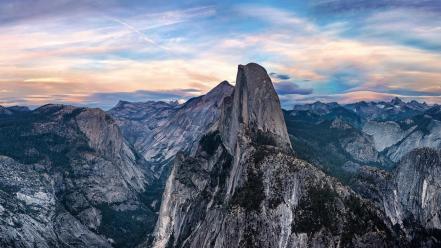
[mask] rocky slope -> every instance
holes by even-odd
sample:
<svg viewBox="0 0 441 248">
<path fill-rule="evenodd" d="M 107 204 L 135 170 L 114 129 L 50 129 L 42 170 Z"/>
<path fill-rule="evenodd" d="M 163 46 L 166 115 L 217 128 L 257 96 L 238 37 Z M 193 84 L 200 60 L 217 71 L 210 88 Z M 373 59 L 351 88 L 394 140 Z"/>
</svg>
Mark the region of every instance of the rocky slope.
<svg viewBox="0 0 441 248">
<path fill-rule="evenodd" d="M 409 153 L 401 160 L 399 165 L 394 172 L 392 188 L 393 188 L 393 201 L 388 199 L 387 200 L 388 209 L 392 209 L 396 211 L 388 211 L 388 215 L 390 216 L 394 223 L 402 223 L 407 220 L 413 220 L 420 224 L 424 227 L 430 229 L 441 229 L 441 180 L 441 153 L 436 150 L 428 148 L 419 148 Z"/>
<path fill-rule="evenodd" d="M 333 179 L 304 161 L 297 159 L 293 156 L 277 95 L 265 70 L 255 63 L 239 67 L 235 90 L 232 97 L 226 99 L 224 103 L 221 118 L 201 140 L 196 153 L 192 155 L 179 154 L 165 190 L 155 234 L 154 247 L 345 247 L 369 247 L 405 245 L 405 241 L 400 241 L 399 230 L 392 229 L 391 224 L 382 212 Z"/>
<path fill-rule="evenodd" d="M 153 178 L 153 173 L 148 169 L 147 162 L 139 156 L 123 137 L 114 121 L 101 110 L 58 105 L 47 105 L 18 116 L 8 116 L 0 118 L 0 140 L 5 141 L 0 143 L 0 246 L 5 247 L 107 247 L 116 246 L 120 247 L 131 246 L 144 235 L 148 228 L 152 226 L 151 212 L 143 202 L 143 195 Z"/>
<path fill-rule="evenodd" d="M 383 121 L 385 122 L 369 121 L 364 125 L 363 130 L 366 133 L 372 135 L 375 145 L 379 151 L 383 151 L 393 162 L 398 162 L 404 155 L 417 148 L 427 147 L 441 149 L 441 116 L 439 116 L 439 106 L 435 106 L 418 115 L 398 121 Z"/>
<path fill-rule="evenodd" d="M 121 102 L 115 107 L 108 112 L 116 121 L 121 128 L 123 133 L 134 146 L 152 166 L 151 170 L 155 172 L 156 177 L 160 177 L 163 171 L 169 169 L 170 162 L 174 157 L 178 151 L 189 152 L 195 151 L 197 143 L 201 137 L 219 117 L 220 113 L 220 107 L 225 97 L 231 95 L 233 88 L 228 82 L 224 81 L 217 86 L 205 95 L 191 99 L 181 105 L 175 103 L 153 102 L 139 103 Z M 165 178 L 168 174 L 169 173 L 165 173 Z"/>
<path fill-rule="evenodd" d="M 412 132 L 415 127 L 412 127 L 404 131 L 397 122 L 391 121 L 380 122 L 374 121 L 368 121 L 363 127 L 363 132 L 364 132 L 372 136 L 373 138 L 376 149 L 381 152 L 387 148 L 392 146 L 396 144 L 402 140 Z"/>
<path fill-rule="evenodd" d="M 439 179 L 441 171 L 441 151 L 428 148 L 418 148 L 404 156 L 395 169 L 390 173 L 382 170 L 365 167 L 355 180 L 353 178 L 353 188 L 364 196 L 376 203 L 378 207 L 383 209 L 394 225 L 398 226 L 405 231 L 408 238 L 414 247 L 437 247 L 441 245 L 441 224 L 440 220 L 441 216 L 441 184 Z"/>
<path fill-rule="evenodd" d="M 355 113 L 335 103 L 326 104 L 322 103 L 315 103 L 306 105 L 296 106 L 296 110 L 284 111 L 286 123 L 293 147 L 298 157 L 312 163 L 323 170 L 330 175 L 335 176 L 346 182 L 350 179 L 355 172 L 363 165 L 368 165 L 385 168 L 390 168 L 393 164 L 388 157 L 381 153 L 377 148 L 375 142 L 375 138 L 361 130 L 362 124 L 362 119 Z"/>
</svg>

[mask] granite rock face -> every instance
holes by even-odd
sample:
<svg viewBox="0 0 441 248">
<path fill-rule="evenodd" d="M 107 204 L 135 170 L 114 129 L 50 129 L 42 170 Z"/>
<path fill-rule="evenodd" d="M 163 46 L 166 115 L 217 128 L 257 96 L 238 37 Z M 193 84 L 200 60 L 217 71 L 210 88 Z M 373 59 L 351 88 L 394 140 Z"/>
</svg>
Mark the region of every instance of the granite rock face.
<svg viewBox="0 0 441 248">
<path fill-rule="evenodd" d="M 371 121 L 367 122 L 363 127 L 363 131 L 373 137 L 375 145 L 378 151 L 383 152 L 393 161 L 396 162 L 400 161 L 403 156 L 415 149 L 418 148 L 428 147 L 437 149 L 441 148 L 441 118 L 436 111 L 439 107 L 436 106 L 419 115 L 418 115 L 398 121 L 387 121 L 383 122 Z"/>
<path fill-rule="evenodd" d="M 121 128 L 124 135 L 144 157 L 152 166 L 151 170 L 155 172 L 155 176 L 159 178 L 163 172 L 168 170 L 171 162 L 179 151 L 188 152 L 190 153 L 195 151 L 197 143 L 201 136 L 213 125 L 214 121 L 218 119 L 220 114 L 220 107 L 225 97 L 232 95 L 233 87 L 227 81 L 222 82 L 205 95 L 191 99 L 181 105 L 176 103 L 154 102 L 139 103 L 121 102 L 115 107 L 108 112 L 116 121 Z M 169 174 L 165 173 L 165 177 Z"/>
<path fill-rule="evenodd" d="M 441 211 L 440 207 L 441 191 L 440 177 L 441 167 L 441 151 L 430 148 L 418 148 L 404 156 L 392 172 L 388 172 L 375 168 L 364 167 L 353 181 L 352 188 L 366 198 L 372 200 L 378 207 L 383 209 L 386 214 L 393 224 L 405 231 L 407 238 L 414 247 L 438 247 L 441 243 L 441 232 L 440 219 Z"/>
<path fill-rule="evenodd" d="M 394 229 L 385 214 L 368 201 L 362 199 L 349 189 L 311 165 L 294 157 L 291 148 L 277 96 L 263 68 L 255 64 L 249 64 L 245 66 L 239 66 L 238 78 L 233 97 L 226 99 L 220 121 L 201 139 L 196 153 L 192 155 L 179 154 L 167 183 L 156 228 L 153 247 L 345 247 L 370 247 L 407 245 L 399 238 L 400 232 Z"/>
<path fill-rule="evenodd" d="M 363 132 L 367 133 L 373 137 L 375 146 L 377 150 L 381 152 L 387 148 L 392 146 L 396 144 L 406 137 L 410 132 L 412 132 L 415 127 L 410 128 L 406 130 L 402 130 L 399 124 L 393 121 L 380 122 L 372 121 L 368 121 L 363 127 Z"/>
<path fill-rule="evenodd" d="M 152 180 L 153 174 L 148 168 L 146 161 L 139 156 L 123 137 L 114 121 L 103 110 L 57 105 L 47 105 L 18 116 L 0 118 L 0 132 L 1 140 L 7 140 L 0 145 L 0 243 L 2 247 L 96 247 L 127 246 L 144 236 L 144 229 L 136 229 L 140 225 L 151 225 L 149 217 L 149 209 L 144 206 L 142 196 Z M 126 217 L 130 222 L 120 220 Z"/>
<path fill-rule="evenodd" d="M 394 211 L 387 211 L 393 222 L 402 224 L 403 221 L 412 219 L 427 229 L 441 229 L 441 174 L 441 151 L 428 148 L 420 148 L 414 150 L 403 157 L 398 166 L 394 172 L 392 185 L 393 191 L 393 201 L 389 200 L 386 202 L 390 209 L 396 210 Z"/>
<path fill-rule="evenodd" d="M 245 66 L 239 65 L 234 93 L 231 106 L 224 105 L 225 107 L 220 124 L 221 133 L 229 149 L 234 150 L 237 140 L 238 135 L 244 130 L 248 131 L 258 138 L 259 134 L 264 134 L 272 137 L 266 137 L 276 143 L 276 145 L 287 150 L 291 150 L 291 145 L 285 123 L 283 113 L 280 107 L 280 101 L 275 91 L 270 78 L 264 68 L 254 63 L 250 63 Z"/>
</svg>

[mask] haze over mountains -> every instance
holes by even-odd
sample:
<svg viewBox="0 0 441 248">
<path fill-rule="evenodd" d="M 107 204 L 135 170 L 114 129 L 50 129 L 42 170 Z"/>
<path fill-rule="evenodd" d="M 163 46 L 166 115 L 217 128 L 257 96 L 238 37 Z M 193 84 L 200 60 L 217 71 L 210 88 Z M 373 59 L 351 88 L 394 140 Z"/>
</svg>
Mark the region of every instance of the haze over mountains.
<svg viewBox="0 0 441 248">
<path fill-rule="evenodd" d="M 441 108 L 414 101 L 406 103 L 397 98 L 389 102 L 361 102 L 344 105 L 320 102 L 294 106 L 292 110 L 282 110 L 270 78 L 262 66 L 252 63 L 239 66 L 235 87 L 224 81 L 205 95 L 191 99 L 185 103 L 151 101 L 134 103 L 122 101 L 109 111 L 60 105 L 46 105 L 34 110 L 18 107 L 0 107 L 0 247 L 275 247 L 348 247 L 436 247 L 441 245 L 440 195 L 441 179 Z"/>
</svg>

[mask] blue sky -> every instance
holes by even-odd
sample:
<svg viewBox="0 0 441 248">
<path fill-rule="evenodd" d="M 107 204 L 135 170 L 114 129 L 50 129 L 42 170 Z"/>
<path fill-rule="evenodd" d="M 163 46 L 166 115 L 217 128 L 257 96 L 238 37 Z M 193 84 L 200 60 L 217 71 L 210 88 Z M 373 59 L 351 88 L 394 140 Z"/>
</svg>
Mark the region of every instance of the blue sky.
<svg viewBox="0 0 441 248">
<path fill-rule="evenodd" d="M 351 102 L 361 100 L 386 100 L 396 96 L 408 99 L 441 103 L 441 2 L 432 0 L 392 0 L 386 1 L 364 0 L 260 1 L 187 1 L 57 0 L 0 1 L 0 105 L 37 105 L 51 102 L 109 108 L 120 99 L 134 101 L 187 99 L 193 96 L 203 94 L 223 80 L 227 80 L 234 84 L 238 64 L 256 62 L 264 66 L 270 74 L 284 106 L 288 108 L 294 104 L 319 100 L 328 101 Z"/>
</svg>

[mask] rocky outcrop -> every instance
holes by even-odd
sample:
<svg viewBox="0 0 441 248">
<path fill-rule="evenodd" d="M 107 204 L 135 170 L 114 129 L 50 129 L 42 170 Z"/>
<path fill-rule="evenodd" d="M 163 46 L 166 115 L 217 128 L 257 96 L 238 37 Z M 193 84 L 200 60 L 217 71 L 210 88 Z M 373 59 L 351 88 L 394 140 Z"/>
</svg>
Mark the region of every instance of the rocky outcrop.
<svg viewBox="0 0 441 248">
<path fill-rule="evenodd" d="M 428 148 L 419 148 L 409 153 L 402 159 L 394 172 L 393 179 L 391 186 L 392 191 L 385 203 L 388 215 L 394 223 L 402 224 L 407 221 L 414 221 L 420 224 L 427 229 L 441 229 L 441 180 L 441 153 L 436 150 Z"/>
<path fill-rule="evenodd" d="M 2 216 L 0 224 L 0 243 L 2 247 L 90 247 L 133 246 L 151 225 L 151 211 L 143 204 L 143 194 L 152 181 L 153 173 L 148 169 L 147 162 L 140 157 L 123 137 L 114 121 L 101 110 L 59 105 L 46 105 L 35 110 L 12 118 L 0 118 L 0 138 L 8 141 L 0 143 L 0 215 Z"/>
<path fill-rule="evenodd" d="M 434 113 L 428 111 L 423 114 L 399 121 L 384 121 L 386 122 L 369 121 L 363 126 L 363 131 L 373 137 L 376 149 L 381 152 L 384 152 L 392 161 L 396 162 L 400 161 L 402 157 L 411 151 L 417 148 L 427 147 L 436 148 L 441 148 L 441 119 Z"/>
<path fill-rule="evenodd" d="M 391 147 L 387 149 L 387 155 L 394 161 L 398 161 L 405 155 L 413 150 L 417 148 L 427 147 L 439 149 L 441 148 L 441 121 L 433 119 L 429 117 L 423 117 L 428 119 L 428 125 L 424 127 L 419 126 L 413 130 L 411 133 L 398 143 Z"/>
<path fill-rule="evenodd" d="M 407 130 L 403 130 L 397 122 L 392 121 L 380 122 L 372 121 L 368 121 L 363 127 L 363 132 L 367 133 L 373 137 L 375 146 L 377 150 L 381 152 L 383 150 L 396 144 L 405 138 L 408 134 L 412 132 L 415 127 L 411 127 Z"/>
<path fill-rule="evenodd" d="M 373 140 L 370 136 L 360 134 L 356 135 L 347 137 L 340 140 L 340 143 L 345 151 L 349 154 L 351 158 L 358 162 L 367 164 L 370 163 L 376 163 L 386 165 L 387 163 L 381 155 L 375 148 Z"/>
<path fill-rule="evenodd" d="M 81 247 L 111 247 L 111 245 L 105 237 L 95 233 L 86 225 L 82 223 L 70 213 L 59 206 L 56 189 L 54 187 L 56 181 L 46 170 L 45 165 L 28 165 L 22 164 L 8 157 L 0 156 L 0 182 L 1 186 L 0 195 L 0 247 L 66 247 L 70 246 Z"/>
<path fill-rule="evenodd" d="M 233 97 L 225 100 L 220 120 L 201 140 L 195 154 L 191 156 L 179 154 L 167 183 L 156 228 L 153 247 L 339 247 L 343 246 L 358 247 L 371 247 L 399 245 L 398 231 L 392 229 L 390 223 L 383 213 L 332 178 L 305 162 L 293 157 L 277 96 L 264 69 L 254 63 L 243 66 L 239 66 L 238 78 Z"/>
<path fill-rule="evenodd" d="M 441 167 L 441 152 L 430 148 L 418 148 L 404 156 L 395 169 L 391 172 L 387 172 L 380 169 L 365 167 L 359 170 L 359 174 L 352 181 L 352 188 L 368 199 L 372 200 L 378 207 L 383 209 L 387 216 L 395 226 L 399 227 L 405 231 L 407 239 L 410 241 L 413 247 L 438 247 L 441 243 L 441 224 L 440 219 L 441 211 L 440 207 L 441 191 L 440 177 Z"/>
<path fill-rule="evenodd" d="M 254 63 L 250 63 L 245 66 L 239 64 L 235 88 L 232 100 L 231 106 L 225 105 L 220 126 L 221 134 L 231 152 L 236 148 L 237 137 L 244 131 L 251 132 L 251 137 L 257 139 L 262 138 L 275 143 L 275 145 L 290 151 L 291 146 L 284 119 L 283 113 L 280 107 L 280 101 L 275 91 L 270 78 L 264 68 Z M 262 135 L 267 137 L 258 137 Z"/>
</svg>

